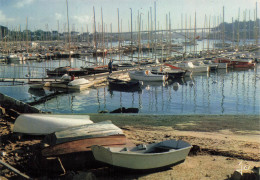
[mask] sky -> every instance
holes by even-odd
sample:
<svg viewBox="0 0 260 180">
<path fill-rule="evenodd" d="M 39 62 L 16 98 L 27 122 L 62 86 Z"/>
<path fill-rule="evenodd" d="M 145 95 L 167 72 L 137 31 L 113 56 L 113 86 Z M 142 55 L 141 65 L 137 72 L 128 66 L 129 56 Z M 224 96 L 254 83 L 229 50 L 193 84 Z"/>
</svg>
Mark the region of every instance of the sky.
<svg viewBox="0 0 260 180">
<path fill-rule="evenodd" d="M 223 12 L 223 7 L 224 5 L 225 18 L 225 22 L 232 22 L 232 16 L 235 22 L 240 14 L 240 21 L 249 20 L 249 15 L 251 20 L 254 20 L 255 15 L 256 3 L 257 1 L 257 16 L 260 17 L 259 8 L 260 0 L 68 0 L 68 10 L 70 30 L 81 32 L 93 32 L 94 17 L 93 8 L 95 9 L 95 13 L 96 27 L 97 31 L 101 31 L 102 18 L 101 17 L 101 7 L 103 13 L 104 31 L 111 31 L 110 25 L 112 24 L 112 32 L 118 32 L 118 9 L 119 13 L 120 31 L 127 32 L 130 30 L 131 24 L 131 7 L 132 13 L 133 31 L 137 30 L 138 11 L 141 14 L 142 30 L 148 30 L 148 13 L 152 8 L 153 29 L 154 27 L 154 5 L 156 1 L 156 29 L 166 29 L 166 15 L 171 17 L 171 25 L 172 29 L 178 29 L 185 26 L 194 28 L 195 20 L 195 11 L 196 13 L 196 27 L 200 27 L 202 28 L 209 25 L 209 18 L 211 27 L 219 22 L 222 22 Z M 12 30 L 18 30 L 20 26 L 22 30 L 26 29 L 26 20 L 27 18 L 28 29 L 34 31 L 40 29 L 46 31 L 60 30 L 59 32 L 67 31 L 67 11 L 66 0 L 0 0 L 0 25 L 6 26 Z M 149 18 L 151 18 L 151 14 L 149 14 Z"/>
</svg>

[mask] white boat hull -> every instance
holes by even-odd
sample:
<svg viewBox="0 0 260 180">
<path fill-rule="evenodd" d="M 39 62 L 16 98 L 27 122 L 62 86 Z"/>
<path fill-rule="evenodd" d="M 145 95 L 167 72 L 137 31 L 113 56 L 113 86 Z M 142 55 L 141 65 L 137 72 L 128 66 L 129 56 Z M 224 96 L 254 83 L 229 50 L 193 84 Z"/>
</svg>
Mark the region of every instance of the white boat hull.
<svg viewBox="0 0 260 180">
<path fill-rule="evenodd" d="M 29 84 L 30 88 L 35 89 L 42 89 L 43 88 L 45 84 L 43 83 L 31 83 L 33 84 Z"/>
<path fill-rule="evenodd" d="M 190 150 L 192 146 L 189 143 L 182 141 L 169 140 L 161 142 L 162 146 L 160 147 L 166 147 L 171 149 L 166 152 L 157 152 L 155 153 L 149 152 L 150 148 L 152 149 L 153 147 L 159 145 L 157 143 L 153 144 L 147 145 L 147 149 L 143 149 L 137 150 L 138 146 L 132 149 L 127 150 L 127 148 L 123 148 L 109 147 L 106 148 L 101 146 L 92 146 L 91 148 L 93 153 L 96 160 L 112 165 L 125 168 L 140 170 L 145 170 L 159 168 L 168 166 L 184 161 Z"/>
<path fill-rule="evenodd" d="M 16 120 L 14 124 L 13 132 L 29 134 L 34 135 L 44 135 L 59 131 L 66 129 L 70 127 L 93 123 L 90 119 L 88 115 L 63 115 L 43 114 L 21 114 Z"/>
<path fill-rule="evenodd" d="M 129 76 L 131 80 L 146 81 L 164 81 L 166 80 L 166 76 L 165 75 L 161 75 L 153 74 L 149 71 L 130 71 L 129 74 Z"/>
<path fill-rule="evenodd" d="M 94 82 L 90 82 L 90 81 L 83 78 L 79 78 L 81 79 L 76 79 L 72 81 L 68 82 L 64 81 L 63 83 L 63 81 L 59 82 L 52 82 L 48 84 L 45 84 L 45 86 L 47 86 L 55 88 L 61 88 L 73 90 L 84 90 L 94 85 Z"/>
<path fill-rule="evenodd" d="M 89 84 L 90 83 L 88 79 L 87 81 L 85 78 L 79 78 L 81 79 L 76 79 L 68 83 L 68 86 L 75 86 Z"/>
</svg>

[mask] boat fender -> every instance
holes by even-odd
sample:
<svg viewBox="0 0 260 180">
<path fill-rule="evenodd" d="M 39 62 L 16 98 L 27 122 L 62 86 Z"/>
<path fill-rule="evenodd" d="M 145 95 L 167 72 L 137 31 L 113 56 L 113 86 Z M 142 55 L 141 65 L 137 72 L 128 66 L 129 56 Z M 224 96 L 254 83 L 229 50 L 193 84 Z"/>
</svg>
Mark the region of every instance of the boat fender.
<svg viewBox="0 0 260 180">
<path fill-rule="evenodd" d="M 146 69 L 145 74 L 148 75 L 148 70 L 147 71 Z"/>
</svg>

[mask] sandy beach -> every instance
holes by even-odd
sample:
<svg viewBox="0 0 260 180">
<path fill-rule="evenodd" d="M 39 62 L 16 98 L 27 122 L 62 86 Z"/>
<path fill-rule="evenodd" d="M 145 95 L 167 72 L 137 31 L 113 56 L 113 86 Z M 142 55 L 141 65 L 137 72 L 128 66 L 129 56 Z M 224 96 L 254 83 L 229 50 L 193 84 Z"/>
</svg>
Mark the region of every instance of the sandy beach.
<svg viewBox="0 0 260 180">
<path fill-rule="evenodd" d="M 91 120 L 98 122 L 109 119 L 116 125 L 122 128 L 127 138 L 136 144 L 150 143 L 157 142 L 168 139 L 181 139 L 187 141 L 195 147 L 192 153 L 186 158 L 185 162 L 167 169 L 156 172 L 142 173 L 123 171 L 114 168 L 88 169 L 68 173 L 57 177 L 61 179 L 80 179 L 90 177 L 93 179 L 230 179 L 233 173 L 237 170 L 253 177 L 252 168 L 256 167 L 260 167 L 260 156 L 259 149 L 260 145 L 259 116 L 238 116 L 228 115 L 224 116 L 214 115 L 198 115 L 192 116 L 188 115 L 178 116 L 171 115 L 167 116 L 139 115 L 126 115 L 90 114 Z M 33 152 L 41 150 L 40 143 L 43 137 L 17 136 L 12 133 L 11 129 L 15 120 L 7 116 L 3 116 L 0 121 L 1 145 L 1 150 L 0 159 L 33 178 L 40 179 L 49 179 L 48 174 L 42 172 L 41 174 L 33 172 Z M 19 176 L 5 167 L 0 165 L 0 179 L 19 179 Z"/>
</svg>

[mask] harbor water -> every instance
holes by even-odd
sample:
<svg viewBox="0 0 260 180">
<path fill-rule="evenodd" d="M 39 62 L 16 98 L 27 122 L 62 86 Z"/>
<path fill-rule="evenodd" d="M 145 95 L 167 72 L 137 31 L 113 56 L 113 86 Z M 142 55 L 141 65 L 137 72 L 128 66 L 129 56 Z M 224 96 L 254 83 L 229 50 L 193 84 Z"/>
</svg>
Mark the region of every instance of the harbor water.
<svg viewBox="0 0 260 180">
<path fill-rule="evenodd" d="M 260 115 L 260 64 L 257 64 L 255 68 L 251 69 L 220 69 L 206 73 L 195 74 L 189 77 L 166 82 L 144 82 L 140 90 L 132 92 L 124 92 L 109 88 L 108 84 L 96 88 L 92 88 L 78 92 L 67 92 L 59 93 L 41 104 L 33 105 L 37 108 L 43 111 L 58 113 L 89 113 L 110 112 L 121 107 L 130 108 L 138 108 L 140 114 L 156 114 L 160 115 L 165 114 L 177 115 L 202 114 L 230 114 L 237 115 L 241 114 L 250 115 Z M 68 59 L 57 60 L 31 61 L 7 64 L 1 64 L 0 69 L 0 78 L 42 78 L 46 76 L 46 69 L 69 65 L 75 67 L 90 66 L 97 61 L 101 64 L 107 64 L 110 58 L 114 59 L 114 64 L 119 63 L 117 54 L 113 56 L 108 56 L 107 59 L 89 57 L 75 58 L 69 62 Z M 0 82 L 0 92 L 7 95 L 24 102 L 33 102 L 54 93 L 53 90 L 45 88 L 41 90 L 30 89 L 28 84 L 15 83 L 11 82 Z M 122 59 L 131 59 L 132 57 L 128 55 L 119 57 Z M 203 47 L 203 42 L 199 41 L 198 49 Z M 140 55 L 140 57 L 149 57 L 148 53 Z M 133 54 L 134 61 L 137 61 L 137 54 Z"/>
<path fill-rule="evenodd" d="M 56 113 L 97 113 L 101 111 L 105 112 L 109 112 L 122 107 L 129 108 L 138 108 L 140 114 L 176 114 L 180 115 L 185 114 L 243 114 L 256 115 L 260 114 L 260 96 L 259 92 L 260 84 L 260 75 L 259 73 L 260 67 L 258 64 L 255 69 L 235 70 L 236 69 L 218 70 L 214 72 L 195 74 L 193 76 L 166 82 L 144 82 L 140 90 L 135 92 L 123 92 L 112 89 L 105 85 L 101 87 L 89 89 L 78 92 L 70 92 L 62 93 L 41 104 L 35 105 L 35 107 L 45 111 Z M 8 95 L 24 102 L 32 102 L 54 92 L 49 89 L 38 90 L 30 89 L 28 85 L 23 85 L 18 83 L 14 85 L 6 82 L 1 84 L 0 89 L 1 93 Z"/>
</svg>

